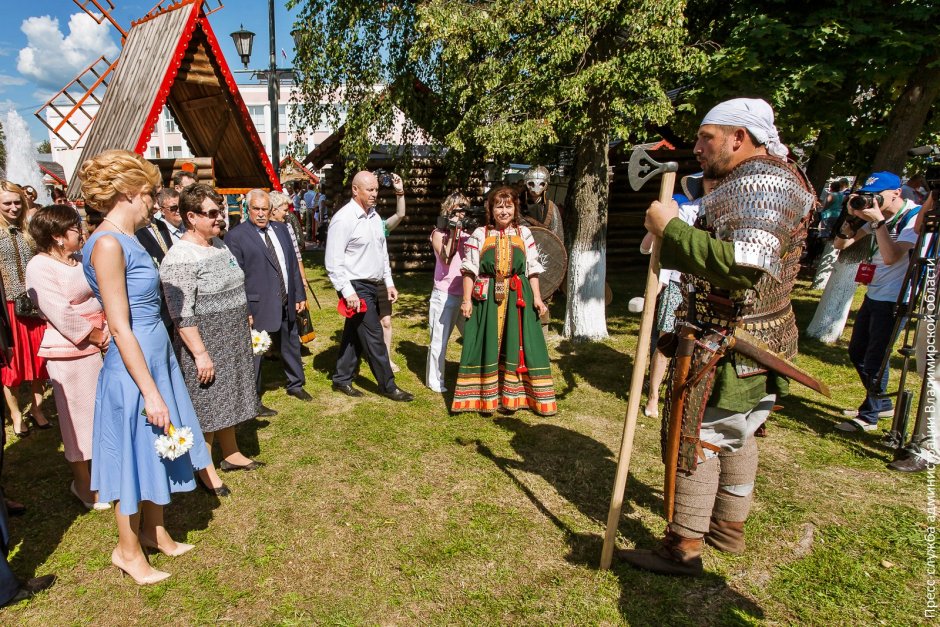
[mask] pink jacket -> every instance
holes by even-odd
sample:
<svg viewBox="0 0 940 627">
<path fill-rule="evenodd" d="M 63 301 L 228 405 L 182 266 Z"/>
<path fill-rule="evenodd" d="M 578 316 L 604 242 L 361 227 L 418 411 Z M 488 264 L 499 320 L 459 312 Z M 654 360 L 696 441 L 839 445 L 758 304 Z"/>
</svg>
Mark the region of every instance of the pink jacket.
<svg viewBox="0 0 940 627">
<path fill-rule="evenodd" d="M 25 274 L 27 292 L 48 321 L 38 354 L 47 358 L 72 358 L 92 354 L 99 351 L 97 347 L 86 340 L 93 329 L 107 329 L 102 306 L 94 296 L 85 278 L 81 262 L 72 268 L 46 255 L 38 254 L 27 263 Z"/>
</svg>

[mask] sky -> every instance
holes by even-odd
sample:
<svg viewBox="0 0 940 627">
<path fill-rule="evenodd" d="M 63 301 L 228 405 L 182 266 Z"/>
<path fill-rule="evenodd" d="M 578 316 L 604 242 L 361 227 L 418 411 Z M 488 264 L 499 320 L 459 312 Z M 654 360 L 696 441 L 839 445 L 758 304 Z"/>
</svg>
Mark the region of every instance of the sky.
<svg viewBox="0 0 940 627">
<path fill-rule="evenodd" d="M 35 143 L 48 139 L 48 131 L 33 113 L 101 54 L 113 61 L 120 53 L 120 33 L 106 21 L 100 26 L 72 0 L 1 0 L 0 15 L 7 26 L 0 32 L 0 114 L 12 107 L 25 119 Z M 268 65 L 268 3 L 263 0 L 222 0 L 223 8 L 209 16 L 210 24 L 221 46 L 230 70 L 244 69 L 230 35 L 242 25 L 256 34 L 249 69 L 261 69 Z M 279 67 L 289 66 L 294 56 L 292 39 L 290 33 L 297 11 L 287 11 L 282 0 L 274 0 L 276 18 L 275 31 Z M 158 1 L 111 0 L 115 7 L 111 14 L 126 31 L 132 21 L 142 18 Z M 251 80 L 247 74 L 235 74 L 239 82 Z M 217 6 L 220 0 L 210 0 L 206 6 Z M 83 0 L 90 8 L 94 9 L 94 0 Z M 99 5 L 107 6 L 109 0 L 98 0 Z M 164 0 L 163 6 L 171 4 L 172 0 Z"/>
</svg>

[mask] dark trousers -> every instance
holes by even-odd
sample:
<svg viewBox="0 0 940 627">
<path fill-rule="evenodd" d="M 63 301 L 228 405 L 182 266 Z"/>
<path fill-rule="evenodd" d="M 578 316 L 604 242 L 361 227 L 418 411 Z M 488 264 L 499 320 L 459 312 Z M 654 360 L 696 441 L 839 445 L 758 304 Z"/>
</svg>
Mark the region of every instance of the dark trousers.
<svg viewBox="0 0 940 627">
<path fill-rule="evenodd" d="M 7 560 L 9 549 L 9 520 L 3 490 L 0 486 L 0 605 L 10 601 L 16 594 L 20 587 L 19 581 L 11 570 Z M 2 471 L 3 459 L 3 450 L 6 443 L 5 430 L 0 429 L 0 471 Z M 0 403 L 0 425 L 4 424 L 6 409 L 5 403 Z"/>
<path fill-rule="evenodd" d="M 301 350 L 296 318 L 292 322 L 288 317 L 286 307 L 293 305 L 287 304 L 283 312 L 280 329 L 274 333 L 269 332 L 271 336 L 272 344 L 279 339 L 280 350 L 287 380 L 286 390 L 300 390 L 305 382 L 305 378 L 301 356 Z M 256 382 L 256 391 L 259 397 L 262 393 L 261 378 L 261 370 L 262 356 L 254 356 L 253 360 Z"/>
<path fill-rule="evenodd" d="M 887 367 L 880 380 L 875 380 L 885 355 L 896 339 L 893 333 L 895 322 L 895 302 L 871 300 L 866 296 L 856 316 L 848 350 L 850 359 L 855 367 L 866 390 L 866 397 L 858 409 L 860 419 L 872 424 L 877 424 L 879 412 L 891 410 L 892 405 L 891 399 L 878 397 L 884 394 L 888 383 L 889 371 Z"/>
<path fill-rule="evenodd" d="M 352 284 L 359 298 L 366 303 L 367 309 L 365 313 L 361 313 L 346 319 L 341 341 L 335 374 L 332 379 L 335 384 L 350 385 L 355 376 L 363 351 L 380 390 L 387 393 L 396 387 L 378 314 L 377 291 L 378 285 L 370 282 L 353 280 Z M 340 293 L 339 298 L 344 298 Z"/>
</svg>

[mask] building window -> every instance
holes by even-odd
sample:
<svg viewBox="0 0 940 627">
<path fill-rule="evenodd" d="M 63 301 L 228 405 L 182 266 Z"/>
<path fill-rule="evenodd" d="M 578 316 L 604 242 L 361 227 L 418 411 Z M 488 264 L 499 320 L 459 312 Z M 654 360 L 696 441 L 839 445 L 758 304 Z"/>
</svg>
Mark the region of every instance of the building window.
<svg viewBox="0 0 940 627">
<path fill-rule="evenodd" d="M 288 133 L 288 114 L 286 105 L 278 105 L 279 127 L 279 133 L 284 134 Z"/>
<path fill-rule="evenodd" d="M 164 107 L 162 112 L 162 116 L 164 128 L 164 133 L 179 133 L 179 129 L 171 113 L 168 108 Z"/>
<path fill-rule="evenodd" d="M 161 159 L 160 148 L 159 146 L 151 146 L 150 149 L 150 153 L 149 157 L 152 159 Z"/>
<path fill-rule="evenodd" d="M 183 152 L 182 147 L 177 145 L 178 146 L 167 146 L 167 158 L 179 158 L 183 157 Z"/>
<path fill-rule="evenodd" d="M 265 107 L 262 105 L 248 105 L 248 111 L 258 133 L 264 133 L 266 128 L 265 121 Z"/>
</svg>

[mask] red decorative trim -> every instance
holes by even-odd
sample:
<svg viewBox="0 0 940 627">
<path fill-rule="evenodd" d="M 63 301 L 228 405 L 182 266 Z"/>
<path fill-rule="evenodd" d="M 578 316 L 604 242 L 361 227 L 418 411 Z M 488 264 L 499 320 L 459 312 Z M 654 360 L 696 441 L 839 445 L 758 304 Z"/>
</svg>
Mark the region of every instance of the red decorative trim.
<svg viewBox="0 0 940 627">
<path fill-rule="evenodd" d="M 314 183 L 319 183 L 319 178 L 317 175 L 307 168 L 299 161 L 290 154 L 280 161 L 280 166 L 282 170 L 287 162 L 291 163 L 305 173 L 308 177 L 312 179 Z"/>
<path fill-rule="evenodd" d="M 201 0 L 183 0 L 182 4 L 190 4 L 191 13 L 187 20 L 169 65 L 165 72 L 146 122 L 139 137 L 134 151 L 138 154 L 143 155 L 152 135 L 162 110 L 170 93 L 172 86 L 176 79 L 180 67 L 198 22 L 197 18 L 201 4 Z"/>
<path fill-rule="evenodd" d="M 46 174 L 51 177 L 57 182 L 64 186 L 68 186 L 68 182 L 64 180 L 47 168 L 40 162 L 38 162 L 39 168 Z"/>
<path fill-rule="evenodd" d="M 241 117 L 243 129 L 247 132 L 250 139 L 256 150 L 273 189 L 282 192 L 282 187 L 259 135 L 251 119 L 246 106 L 238 90 L 237 84 L 229 68 L 216 38 L 206 17 L 200 17 L 198 21 L 209 43 L 229 91 Z"/>
<path fill-rule="evenodd" d="M 131 27 L 140 25 L 171 11 L 176 10 L 187 4 L 191 4 L 197 2 L 201 5 L 204 0 L 179 0 L 179 1 L 168 6 L 155 13 L 149 13 L 143 18 L 131 22 Z"/>
</svg>

